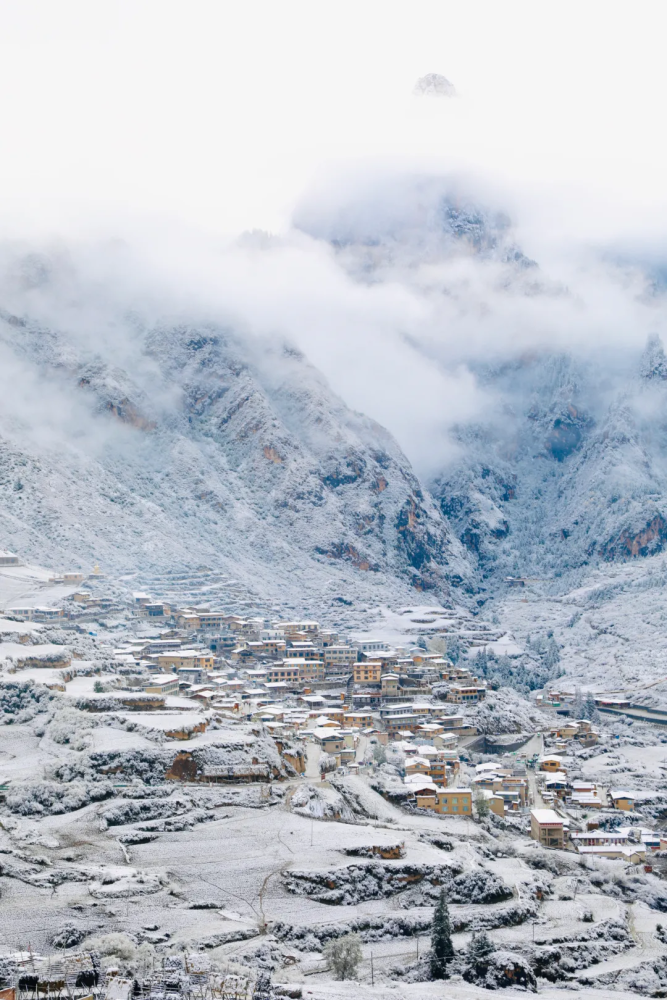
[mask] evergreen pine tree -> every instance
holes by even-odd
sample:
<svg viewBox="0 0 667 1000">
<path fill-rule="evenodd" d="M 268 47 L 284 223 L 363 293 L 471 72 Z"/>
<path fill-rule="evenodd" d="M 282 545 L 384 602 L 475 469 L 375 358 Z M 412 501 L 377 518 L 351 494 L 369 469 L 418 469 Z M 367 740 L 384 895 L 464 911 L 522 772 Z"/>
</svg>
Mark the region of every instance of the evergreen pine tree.
<svg viewBox="0 0 667 1000">
<path fill-rule="evenodd" d="M 558 646 L 553 636 L 550 636 L 546 644 L 545 664 L 550 671 L 554 671 L 560 660 L 560 654 Z"/>
<path fill-rule="evenodd" d="M 447 977 L 447 968 L 454 955 L 454 951 L 451 938 L 451 929 L 449 913 L 445 897 L 444 889 L 442 889 L 434 911 L 431 938 L 431 951 L 430 962 L 431 978 L 436 979 L 443 979 Z"/>
<path fill-rule="evenodd" d="M 455 665 L 456 665 L 461 657 L 461 645 L 459 640 L 456 636 L 447 642 L 446 654 L 450 661 Z"/>
<path fill-rule="evenodd" d="M 584 707 L 582 693 L 580 688 L 576 686 L 575 690 L 574 701 L 571 714 L 575 720 L 579 720 L 583 718 L 584 714 Z"/>
<path fill-rule="evenodd" d="M 488 664 L 488 659 L 485 647 L 482 647 L 477 654 L 474 661 L 475 670 L 478 676 L 486 677 Z"/>
<path fill-rule="evenodd" d="M 599 720 L 599 714 L 595 702 L 595 698 L 593 692 L 587 692 L 584 702 L 584 708 L 585 718 L 590 721 L 594 722 Z"/>
<path fill-rule="evenodd" d="M 466 951 L 466 965 L 477 974 L 481 975 L 488 964 L 488 958 L 495 950 L 495 945 L 484 930 L 473 935 Z"/>
</svg>

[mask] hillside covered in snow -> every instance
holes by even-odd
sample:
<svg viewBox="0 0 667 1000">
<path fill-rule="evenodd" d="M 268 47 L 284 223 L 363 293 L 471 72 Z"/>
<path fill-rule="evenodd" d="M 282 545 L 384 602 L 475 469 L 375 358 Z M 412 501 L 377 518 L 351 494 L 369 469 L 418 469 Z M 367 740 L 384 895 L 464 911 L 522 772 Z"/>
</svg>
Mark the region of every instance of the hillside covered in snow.
<svg viewBox="0 0 667 1000">
<path fill-rule="evenodd" d="M 265 342 L 219 321 L 139 313 L 131 294 L 113 301 L 63 261 L 30 255 L 12 259 L 0 319 L 0 545 L 52 566 L 89 565 L 95 559 L 116 570 L 208 566 L 227 573 L 256 592 L 274 599 L 291 591 L 347 600 L 350 594 L 408 594 L 412 588 L 430 589 L 443 596 L 469 572 L 463 550 L 391 435 L 373 420 L 348 408 L 298 350 L 278 338 Z"/>
<path fill-rule="evenodd" d="M 596 276 L 570 288 L 521 247 L 520 234 L 506 213 L 447 178 L 409 177 L 368 184 L 336 198 L 306 199 L 295 213 L 293 231 L 280 239 L 254 233 L 223 253 L 200 290 L 187 287 L 198 260 L 176 289 L 178 268 L 145 278 L 134 250 L 121 246 L 43 250 L 5 246 L 0 255 L 0 544 L 43 566 L 101 563 L 116 571 L 213 568 L 270 601 L 307 592 L 315 602 L 403 603 L 415 589 L 471 606 L 503 594 L 507 576 L 538 580 L 563 593 L 583 584 L 592 568 L 656 556 L 667 546 L 667 362 L 661 340 L 649 330 L 664 311 L 661 284 L 639 266 L 596 263 Z M 610 349 L 583 347 L 586 327 L 603 323 L 595 302 L 608 293 L 623 321 L 637 326 L 625 339 L 614 329 Z"/>
</svg>

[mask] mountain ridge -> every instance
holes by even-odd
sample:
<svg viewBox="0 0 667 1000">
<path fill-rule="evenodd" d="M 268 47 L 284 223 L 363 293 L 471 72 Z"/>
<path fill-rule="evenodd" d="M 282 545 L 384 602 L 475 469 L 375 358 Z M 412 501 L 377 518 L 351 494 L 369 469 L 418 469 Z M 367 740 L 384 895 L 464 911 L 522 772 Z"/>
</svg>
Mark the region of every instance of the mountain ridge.
<svg viewBox="0 0 667 1000">
<path fill-rule="evenodd" d="M 4 473 L 0 485 L 0 527 L 3 545 L 56 563 L 98 560 L 115 569 L 215 562 L 259 592 L 302 591 L 404 596 L 415 590 L 432 590 L 443 598 L 468 575 L 466 559 L 429 494 L 424 491 L 394 439 L 374 421 L 347 408 L 300 352 L 278 341 L 252 344 L 228 328 L 213 323 L 130 325 L 136 372 L 115 362 L 115 351 L 82 350 L 78 338 L 6 312 L 0 321 L 0 348 L 32 382 L 27 393 L 41 394 L 3 425 L 0 443 Z M 68 419 L 44 438 L 40 411 L 46 396 L 86 428 L 72 437 Z M 30 427 L 30 407 L 38 407 L 34 427 Z"/>
</svg>

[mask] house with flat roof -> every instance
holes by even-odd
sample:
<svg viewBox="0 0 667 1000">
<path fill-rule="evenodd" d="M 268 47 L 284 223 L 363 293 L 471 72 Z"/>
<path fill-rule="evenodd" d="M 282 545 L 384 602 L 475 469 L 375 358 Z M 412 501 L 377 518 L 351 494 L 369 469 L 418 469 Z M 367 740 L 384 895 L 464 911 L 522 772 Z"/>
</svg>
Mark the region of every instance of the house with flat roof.
<svg viewBox="0 0 667 1000">
<path fill-rule="evenodd" d="M 539 759 L 539 770 L 551 773 L 562 772 L 567 771 L 560 757 L 556 755 L 545 755 Z"/>
<path fill-rule="evenodd" d="M 179 693 L 179 681 L 178 676 L 171 674 L 160 674 L 152 677 L 146 683 L 143 689 L 146 694 L 169 695 Z"/>
<path fill-rule="evenodd" d="M 479 684 L 470 685 L 456 684 L 451 684 L 446 701 L 458 704 L 475 704 L 484 699 L 486 694 L 486 686 Z"/>
<path fill-rule="evenodd" d="M 429 809 L 444 815 L 468 817 L 472 817 L 472 792 L 470 788 L 459 787 L 441 788 L 436 787 L 435 793 L 430 795 L 417 795 L 417 804 L 419 808 Z"/>
<path fill-rule="evenodd" d="M 345 712 L 343 717 L 344 723 L 347 726 L 362 729 L 373 727 L 373 717 L 370 711 L 360 711 Z"/>
<path fill-rule="evenodd" d="M 372 652 L 388 650 L 390 645 L 385 641 L 371 638 L 357 641 L 355 644 L 356 648 L 361 652 Z"/>
<path fill-rule="evenodd" d="M 315 742 L 319 744 L 324 753 L 335 755 L 340 754 L 345 748 L 345 740 L 339 729 L 335 729 L 327 727 L 316 727 L 312 732 L 312 736 Z"/>
<path fill-rule="evenodd" d="M 269 684 L 276 683 L 280 683 L 293 686 L 298 685 L 300 681 L 298 664 L 284 662 L 271 667 L 267 671 L 267 681 Z"/>
<path fill-rule="evenodd" d="M 178 651 L 172 651 L 162 652 L 157 654 L 157 661 L 160 668 L 165 672 L 169 670 L 184 669 L 196 669 L 204 671 L 212 670 L 216 660 L 209 650 L 205 651 L 189 649 L 182 649 Z"/>
<path fill-rule="evenodd" d="M 634 795 L 630 793 L 622 791 L 610 791 L 609 796 L 613 808 L 625 811 L 633 811 L 635 799 Z"/>
<path fill-rule="evenodd" d="M 562 849 L 564 845 L 564 820 L 552 809 L 536 809 L 531 811 L 531 837 L 543 846 Z"/>
<path fill-rule="evenodd" d="M 326 667 L 330 668 L 334 666 L 350 666 L 357 660 L 357 650 L 345 645 L 330 645 L 323 648 L 323 657 Z"/>
<path fill-rule="evenodd" d="M 353 678 L 355 684 L 381 684 L 382 665 L 380 661 L 363 661 L 361 662 L 355 662 L 353 666 Z"/>
</svg>

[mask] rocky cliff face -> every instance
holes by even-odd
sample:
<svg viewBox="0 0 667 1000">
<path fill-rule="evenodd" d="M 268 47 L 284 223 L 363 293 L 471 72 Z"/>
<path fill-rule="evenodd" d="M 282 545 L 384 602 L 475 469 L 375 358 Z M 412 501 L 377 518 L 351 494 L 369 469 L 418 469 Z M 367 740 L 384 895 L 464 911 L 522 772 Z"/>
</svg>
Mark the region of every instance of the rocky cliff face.
<svg viewBox="0 0 667 1000">
<path fill-rule="evenodd" d="M 469 571 L 464 553 L 429 494 L 425 493 L 393 438 L 373 421 L 348 409 L 300 353 L 278 341 L 259 343 L 217 324 L 147 323 L 118 309 L 102 312 L 103 329 L 90 329 L 88 317 L 69 311 L 70 325 L 47 324 L 43 305 L 40 320 L 6 309 L 0 322 L 4 401 L 0 409 L 0 544 L 36 561 L 57 567 L 98 561 L 113 569 L 213 566 L 271 599 L 300 594 L 301 600 L 404 596 L 414 589 L 444 594 Z"/>
<path fill-rule="evenodd" d="M 602 562 L 641 558 L 662 551 L 667 543 L 667 395 L 663 371 L 667 370 L 661 343 L 652 337 L 645 352 L 625 378 L 611 386 L 609 372 L 593 362 L 579 362 L 568 356 L 546 354 L 484 373 L 504 402 L 504 416 L 490 424 L 459 428 L 458 435 L 465 458 L 432 483 L 434 495 L 483 576 L 490 581 L 509 574 L 551 579 Z"/>
<path fill-rule="evenodd" d="M 336 259 L 354 280 L 368 284 L 391 283 L 405 289 L 430 317 L 422 328 L 406 332 L 411 349 L 433 366 L 450 372 L 459 364 L 471 371 L 484 402 L 480 417 L 452 428 L 457 450 L 430 479 L 429 488 L 476 569 L 476 584 L 485 590 L 511 574 L 550 580 L 604 562 L 641 558 L 662 551 L 667 543 L 667 364 L 660 339 L 651 336 L 643 356 L 626 344 L 594 350 L 581 316 L 588 308 L 586 293 L 634 304 L 641 299 L 655 310 L 660 289 L 638 263 L 633 274 L 607 271 L 602 284 L 569 288 L 553 279 L 522 252 L 508 216 L 468 196 L 456 182 L 433 177 L 406 177 L 355 188 L 338 202 L 305 204 L 296 218 L 300 228 L 332 245 Z M 542 326 L 571 343 L 569 350 L 551 348 L 548 332 L 525 336 L 526 327 Z M 554 314 L 581 332 L 580 343 L 551 321 Z M 508 332 L 515 324 L 522 336 L 516 348 Z"/>
</svg>

